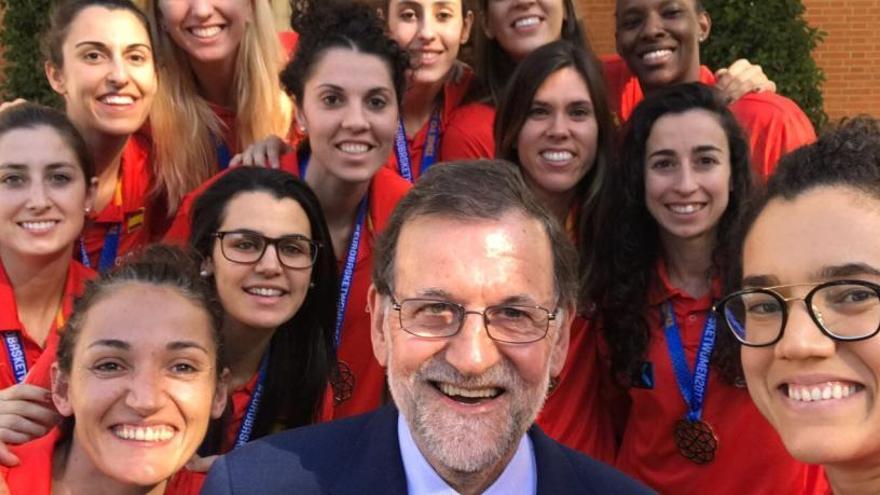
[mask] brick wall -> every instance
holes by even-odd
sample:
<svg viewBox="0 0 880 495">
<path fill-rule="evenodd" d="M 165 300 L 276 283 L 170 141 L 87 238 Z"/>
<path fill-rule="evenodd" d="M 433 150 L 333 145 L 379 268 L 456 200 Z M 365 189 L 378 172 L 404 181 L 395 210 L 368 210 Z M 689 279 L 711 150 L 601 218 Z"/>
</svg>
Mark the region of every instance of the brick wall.
<svg viewBox="0 0 880 495">
<path fill-rule="evenodd" d="M 880 117 L 880 0 L 803 0 L 807 10 L 806 18 L 811 25 L 819 27 L 828 33 L 825 41 L 814 55 L 817 62 L 825 71 L 827 80 L 824 86 L 825 110 L 832 119 L 865 112 Z M 589 34 L 590 41 L 598 54 L 614 53 L 614 33 L 613 16 L 615 0 L 576 0 Z"/>
</svg>

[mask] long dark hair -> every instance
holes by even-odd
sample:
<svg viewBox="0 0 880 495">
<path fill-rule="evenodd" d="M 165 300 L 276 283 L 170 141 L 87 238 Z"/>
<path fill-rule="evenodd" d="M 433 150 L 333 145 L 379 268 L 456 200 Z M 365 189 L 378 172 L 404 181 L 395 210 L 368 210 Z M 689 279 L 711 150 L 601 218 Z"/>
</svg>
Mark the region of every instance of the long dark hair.
<svg viewBox="0 0 880 495">
<path fill-rule="evenodd" d="M 517 145 L 519 135 L 528 117 L 531 105 L 539 88 L 551 75 L 564 68 L 573 68 L 581 77 L 588 89 L 598 127 L 595 161 L 577 186 L 577 197 L 580 201 L 578 219 L 578 231 L 598 229 L 596 213 L 600 191 L 604 189 L 613 160 L 613 149 L 616 132 L 608 102 L 601 64 L 593 54 L 568 41 L 559 40 L 536 49 L 521 62 L 514 72 L 497 112 L 494 125 L 495 157 L 519 164 Z M 582 245 L 581 250 L 589 247 Z"/>
<path fill-rule="evenodd" d="M 483 31 L 477 26 L 474 33 L 475 41 L 475 60 L 477 79 L 477 84 L 473 85 L 466 98 L 468 102 L 479 101 L 494 106 L 499 106 L 505 88 L 517 64 L 505 51 L 500 45 L 497 40 L 488 38 Z M 592 52 L 585 31 L 577 15 L 573 0 L 558 0 L 563 3 L 564 11 L 564 17 L 560 35 L 560 39 L 568 41 L 587 52 Z M 479 13 L 485 21 L 489 0 L 479 0 Z"/>
<path fill-rule="evenodd" d="M 590 272 L 584 274 L 584 298 L 596 305 L 604 336 L 610 350 L 613 377 L 625 383 L 647 351 L 650 337 L 646 316 L 649 288 L 655 281 L 655 264 L 661 253 L 657 222 L 647 210 L 645 199 L 645 153 L 647 140 L 656 121 L 666 114 L 680 114 L 693 109 L 702 109 L 716 115 L 727 137 L 730 152 L 731 188 L 728 205 L 719 222 L 716 241 L 712 256 L 714 273 L 720 276 L 722 268 L 731 263 L 732 225 L 740 215 L 750 197 L 753 187 L 748 144 L 735 119 L 713 89 L 698 83 L 690 83 L 661 89 L 643 101 L 635 110 L 625 129 L 619 166 L 612 169 L 611 179 L 601 194 L 598 216 L 604 229 L 600 235 L 589 231 L 583 232 L 583 245 L 591 246 Z M 738 354 L 738 346 L 729 332 L 719 332 L 712 363 L 726 380 L 733 381 L 741 376 Z"/>
<path fill-rule="evenodd" d="M 321 244 L 312 272 L 311 280 L 314 286 L 310 288 L 299 311 L 287 321 L 281 324 L 272 336 L 264 394 L 254 426 L 252 439 L 267 435 L 278 423 L 286 429 L 313 423 L 319 414 L 328 382 L 336 367 L 333 333 L 336 311 L 335 307 L 337 290 L 336 263 L 331 246 L 331 237 L 317 199 L 307 185 L 293 175 L 278 170 L 259 168 L 240 168 L 229 172 L 221 177 L 199 197 L 194 206 L 192 217 L 193 229 L 188 243 L 205 259 L 212 254 L 215 239 L 214 234 L 222 223 L 228 203 L 238 194 L 248 192 L 265 192 L 277 199 L 291 198 L 302 206 L 310 222 L 313 240 Z"/>
</svg>

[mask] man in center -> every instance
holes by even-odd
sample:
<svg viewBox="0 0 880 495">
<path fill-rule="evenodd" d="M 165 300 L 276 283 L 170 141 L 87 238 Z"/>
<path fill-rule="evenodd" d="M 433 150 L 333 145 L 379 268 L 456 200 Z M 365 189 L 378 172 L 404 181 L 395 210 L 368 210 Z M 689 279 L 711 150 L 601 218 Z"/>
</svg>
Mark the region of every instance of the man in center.
<svg viewBox="0 0 880 495">
<path fill-rule="evenodd" d="M 386 369 L 394 405 L 366 415 L 276 435 L 237 450 L 216 462 L 203 493 L 464 493 L 523 494 L 548 493 L 649 493 L 645 488 L 616 471 L 564 447 L 544 435 L 533 423 L 543 404 L 551 377 L 560 374 L 567 353 L 569 328 L 575 309 L 577 271 L 574 251 L 563 230 L 545 210 L 534 201 L 516 168 L 504 162 L 459 163 L 432 168 L 399 204 L 378 243 L 369 302 L 374 356 Z"/>
</svg>

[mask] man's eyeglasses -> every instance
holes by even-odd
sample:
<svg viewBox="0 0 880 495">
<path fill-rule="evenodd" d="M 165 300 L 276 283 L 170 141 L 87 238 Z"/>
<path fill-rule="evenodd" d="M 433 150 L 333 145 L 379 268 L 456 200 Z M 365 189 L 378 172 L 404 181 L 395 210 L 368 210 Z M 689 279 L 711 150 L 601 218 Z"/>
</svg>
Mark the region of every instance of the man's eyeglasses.
<svg viewBox="0 0 880 495">
<path fill-rule="evenodd" d="M 803 298 L 783 297 L 777 290 L 813 284 L 801 284 L 747 289 L 728 295 L 713 307 L 714 311 L 723 316 L 736 338 L 746 346 L 759 347 L 773 345 L 782 338 L 789 312 L 789 302 L 803 300 L 809 315 L 824 334 L 837 341 L 857 341 L 872 337 L 880 331 L 880 285 L 860 280 L 835 280 L 814 285 Z"/>
<path fill-rule="evenodd" d="M 399 314 L 399 321 L 402 329 L 416 336 L 428 338 L 441 338 L 456 335 L 463 326 L 464 319 L 467 314 L 480 314 L 489 337 L 497 342 L 515 344 L 526 344 L 535 342 L 544 338 L 548 332 L 550 320 L 555 320 L 557 313 L 540 306 L 522 305 L 515 304 L 490 306 L 481 311 L 469 311 L 462 305 L 442 300 L 426 299 L 404 299 L 398 303 L 392 295 L 392 306 Z"/>
<path fill-rule="evenodd" d="M 226 259 L 234 263 L 249 264 L 257 263 L 263 256 L 269 245 L 274 245 L 277 258 L 281 265 L 288 268 L 299 269 L 311 267 L 315 262 L 320 244 L 302 235 L 292 235 L 276 238 L 272 238 L 250 231 L 219 231 L 213 235 L 219 239 L 221 252 Z"/>
</svg>

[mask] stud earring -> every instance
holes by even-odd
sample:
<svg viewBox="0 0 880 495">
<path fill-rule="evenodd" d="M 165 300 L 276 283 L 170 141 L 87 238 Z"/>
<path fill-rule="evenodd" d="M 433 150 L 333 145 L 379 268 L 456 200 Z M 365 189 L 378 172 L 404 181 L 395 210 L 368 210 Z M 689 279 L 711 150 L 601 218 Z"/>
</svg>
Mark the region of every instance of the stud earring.
<svg viewBox="0 0 880 495">
<path fill-rule="evenodd" d="M 314 288 L 316 285 L 314 281 L 312 281 L 311 283 L 310 281 L 309 288 Z"/>
<path fill-rule="evenodd" d="M 203 278 L 207 278 L 210 274 L 207 269 L 202 269 L 199 273 L 199 275 Z"/>
</svg>

